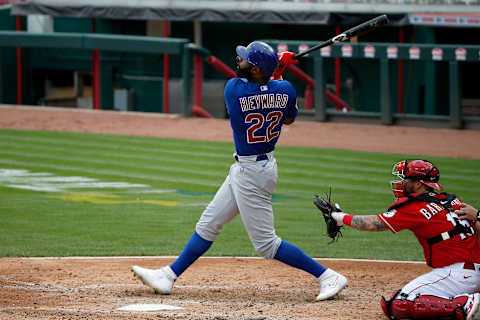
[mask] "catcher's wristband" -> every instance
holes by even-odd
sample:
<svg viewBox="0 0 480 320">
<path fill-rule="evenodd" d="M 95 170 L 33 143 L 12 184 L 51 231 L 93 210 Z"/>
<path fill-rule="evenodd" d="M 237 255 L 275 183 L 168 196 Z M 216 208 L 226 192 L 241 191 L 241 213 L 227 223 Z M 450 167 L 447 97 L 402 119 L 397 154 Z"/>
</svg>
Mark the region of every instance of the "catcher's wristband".
<svg viewBox="0 0 480 320">
<path fill-rule="evenodd" d="M 345 214 L 343 218 L 343 224 L 350 226 L 351 226 L 353 218 L 353 215 Z"/>
</svg>

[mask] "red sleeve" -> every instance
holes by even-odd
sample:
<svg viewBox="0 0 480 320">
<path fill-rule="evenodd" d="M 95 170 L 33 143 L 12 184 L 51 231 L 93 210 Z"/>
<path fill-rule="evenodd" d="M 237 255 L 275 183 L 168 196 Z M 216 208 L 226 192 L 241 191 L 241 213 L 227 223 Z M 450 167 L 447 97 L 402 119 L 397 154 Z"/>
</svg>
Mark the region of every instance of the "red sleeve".
<svg viewBox="0 0 480 320">
<path fill-rule="evenodd" d="M 398 232 L 399 230 L 394 229 L 391 225 L 388 220 L 384 215 L 388 215 L 395 214 L 391 212 L 396 210 L 394 209 L 391 211 L 386 212 L 377 215 L 378 217 L 391 232 L 394 233 Z"/>
<path fill-rule="evenodd" d="M 423 218 L 419 215 L 418 208 L 416 208 L 420 203 L 416 202 L 412 202 L 396 209 L 391 209 L 388 211 L 377 215 L 379 218 L 392 233 L 396 233 L 403 230 L 408 229 L 413 229 L 419 225 L 419 221 Z"/>
</svg>

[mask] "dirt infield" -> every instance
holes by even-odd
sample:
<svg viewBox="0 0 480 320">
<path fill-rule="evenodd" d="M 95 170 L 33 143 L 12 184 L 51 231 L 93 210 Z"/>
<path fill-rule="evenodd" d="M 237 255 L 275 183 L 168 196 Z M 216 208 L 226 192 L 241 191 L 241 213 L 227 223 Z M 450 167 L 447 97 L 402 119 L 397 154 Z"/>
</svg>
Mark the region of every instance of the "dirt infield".
<svg viewBox="0 0 480 320">
<path fill-rule="evenodd" d="M 314 302 L 319 286 L 315 279 L 306 273 L 272 260 L 237 258 L 201 258 L 180 277 L 171 296 L 154 295 L 153 291 L 137 282 L 129 270 L 135 264 L 147 267 L 160 267 L 173 261 L 173 257 L 129 258 L 24 259 L 0 257 L 0 319 L 205 319 L 226 320 L 248 319 L 252 320 L 269 319 L 384 319 L 378 303 L 381 295 L 388 296 L 414 277 L 428 271 L 424 264 L 364 261 L 318 260 L 323 264 L 345 274 L 349 280 L 349 285 L 337 299 L 323 302 Z M 307 146 L 389 152 L 430 156 L 444 156 L 480 159 L 480 131 L 452 130 L 304 122 L 299 122 L 285 129 L 280 140 L 281 145 Z M 172 116 L 52 108 L 0 106 L 0 128 L 55 130 L 169 137 L 232 142 L 231 131 L 227 120 L 188 119 Z M 160 304 L 177 306 L 183 308 L 178 310 L 140 312 L 122 311 L 116 309 L 131 304 Z"/>
<path fill-rule="evenodd" d="M 22 259 L 0 258 L 0 319 L 208 319 L 222 320 L 299 319 L 383 319 L 382 313 L 378 303 L 380 295 L 390 295 L 394 289 L 399 288 L 414 276 L 425 272 L 429 269 L 423 264 L 412 264 L 318 260 L 324 265 L 335 269 L 347 276 L 350 285 L 334 300 L 319 302 L 314 301 L 319 288 L 318 282 L 310 275 L 273 260 L 236 258 L 201 258 L 177 280 L 173 293 L 169 296 L 155 295 L 152 290 L 136 281 L 129 270 L 131 266 L 137 264 L 148 267 L 158 267 L 173 262 L 172 258 L 37 259 Z M 184 309 L 171 311 L 129 312 L 116 309 L 131 304 L 161 304 L 177 306 Z"/>
</svg>

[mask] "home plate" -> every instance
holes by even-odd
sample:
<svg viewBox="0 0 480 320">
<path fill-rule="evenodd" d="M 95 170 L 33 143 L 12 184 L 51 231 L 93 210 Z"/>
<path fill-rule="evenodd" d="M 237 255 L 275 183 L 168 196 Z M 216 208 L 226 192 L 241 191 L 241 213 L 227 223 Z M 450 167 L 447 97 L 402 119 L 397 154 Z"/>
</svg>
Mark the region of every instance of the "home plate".
<svg viewBox="0 0 480 320">
<path fill-rule="evenodd" d="M 171 305 L 159 304 L 131 304 L 119 308 L 116 310 L 127 311 L 148 311 L 169 310 L 175 310 L 184 309 L 181 307 Z"/>
</svg>

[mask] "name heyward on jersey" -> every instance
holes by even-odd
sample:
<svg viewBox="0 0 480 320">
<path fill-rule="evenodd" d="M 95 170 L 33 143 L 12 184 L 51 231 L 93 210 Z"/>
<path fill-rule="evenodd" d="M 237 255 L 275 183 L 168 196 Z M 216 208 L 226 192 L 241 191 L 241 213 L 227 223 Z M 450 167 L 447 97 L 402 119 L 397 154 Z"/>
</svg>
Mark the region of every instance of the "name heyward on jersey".
<svg viewBox="0 0 480 320">
<path fill-rule="evenodd" d="M 288 101 L 288 94 L 276 94 L 272 93 L 270 94 L 262 94 L 254 95 L 247 97 L 240 97 L 239 101 L 242 111 L 243 112 L 260 109 L 281 108 L 286 108 Z"/>
</svg>

